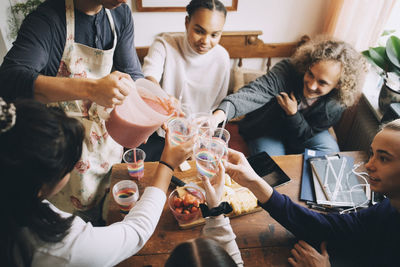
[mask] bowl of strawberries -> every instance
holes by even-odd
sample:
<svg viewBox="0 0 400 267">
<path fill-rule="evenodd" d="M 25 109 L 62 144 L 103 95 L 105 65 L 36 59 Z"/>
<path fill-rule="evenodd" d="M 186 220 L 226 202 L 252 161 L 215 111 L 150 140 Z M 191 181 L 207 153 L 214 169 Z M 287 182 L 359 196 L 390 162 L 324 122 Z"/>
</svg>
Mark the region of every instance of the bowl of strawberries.
<svg viewBox="0 0 400 267">
<path fill-rule="evenodd" d="M 199 205 L 205 202 L 205 198 L 203 193 L 198 189 L 194 187 L 188 186 L 179 187 L 172 191 L 168 198 L 168 203 L 169 207 L 179 224 L 186 224 L 195 221 L 201 217 L 201 211 Z"/>
</svg>

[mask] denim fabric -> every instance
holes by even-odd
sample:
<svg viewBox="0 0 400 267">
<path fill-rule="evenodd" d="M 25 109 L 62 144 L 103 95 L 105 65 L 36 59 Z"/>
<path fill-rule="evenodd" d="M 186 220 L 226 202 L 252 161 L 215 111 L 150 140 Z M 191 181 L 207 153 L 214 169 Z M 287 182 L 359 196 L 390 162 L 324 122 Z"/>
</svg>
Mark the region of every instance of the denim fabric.
<svg viewBox="0 0 400 267">
<path fill-rule="evenodd" d="M 303 143 L 297 143 L 291 140 L 283 140 L 282 135 L 279 134 L 279 132 L 272 134 L 269 136 L 263 136 L 255 139 L 249 140 L 247 142 L 250 151 L 250 155 L 254 155 L 263 151 L 267 152 L 269 155 L 274 156 L 289 154 L 296 154 L 303 153 L 306 148 L 316 150 L 331 152 L 339 152 L 339 148 L 337 143 L 329 132 L 326 130 L 317 134 Z"/>
</svg>

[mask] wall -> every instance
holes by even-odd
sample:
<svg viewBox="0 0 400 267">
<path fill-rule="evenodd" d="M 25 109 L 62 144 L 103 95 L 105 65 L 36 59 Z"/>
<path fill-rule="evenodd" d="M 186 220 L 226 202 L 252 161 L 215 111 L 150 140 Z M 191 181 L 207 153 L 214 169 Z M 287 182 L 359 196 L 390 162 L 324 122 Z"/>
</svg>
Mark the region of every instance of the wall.
<svg viewBox="0 0 400 267">
<path fill-rule="evenodd" d="M 327 8 L 331 0 L 239 0 L 238 5 L 238 10 L 228 13 L 226 24 L 224 29 L 228 31 L 253 30 L 262 30 L 263 34 L 260 38 L 265 42 L 285 42 L 294 41 L 304 34 L 313 35 L 320 33 L 322 29 Z M 132 7 L 135 24 L 135 46 L 147 46 L 151 44 L 155 36 L 160 32 L 185 31 L 184 24 L 185 12 L 136 12 L 135 0 L 131 0 L 127 3 Z M 0 45 L 0 63 L 6 51 L 11 46 L 11 41 L 5 40 L 6 49 Z M 0 29 L 4 37 L 5 21 L 4 17 L 0 21 Z M 0 8 L 1 12 L 5 12 L 5 9 Z"/>
<path fill-rule="evenodd" d="M 237 11 L 228 12 L 227 19 L 224 30 L 230 31 L 251 30 L 263 30 L 262 38 L 264 42 L 283 42 L 296 40 L 304 34 L 313 35 L 322 31 L 326 10 L 330 1 L 323 0 L 239 0 Z M 168 31 L 185 31 L 184 24 L 185 12 L 137 12 L 133 0 L 131 4 L 135 23 L 135 31 L 136 35 L 135 40 L 137 46 L 145 46 L 150 45 L 155 35 L 161 32 Z"/>
<path fill-rule="evenodd" d="M 228 12 L 227 18 L 224 30 L 229 31 L 254 30 L 260 30 L 264 33 L 260 38 L 265 42 L 289 42 L 298 40 L 302 35 L 306 34 L 313 36 L 321 32 L 323 26 L 326 13 L 330 0 L 238 0 L 238 11 Z M 156 35 L 162 32 L 180 32 L 185 31 L 184 20 L 187 12 L 136 12 L 135 0 L 132 0 L 130 4 L 132 8 L 135 26 L 135 46 L 149 46 Z M 244 66 L 260 69 L 264 68 L 264 61 L 248 59 L 244 61 Z"/>
</svg>

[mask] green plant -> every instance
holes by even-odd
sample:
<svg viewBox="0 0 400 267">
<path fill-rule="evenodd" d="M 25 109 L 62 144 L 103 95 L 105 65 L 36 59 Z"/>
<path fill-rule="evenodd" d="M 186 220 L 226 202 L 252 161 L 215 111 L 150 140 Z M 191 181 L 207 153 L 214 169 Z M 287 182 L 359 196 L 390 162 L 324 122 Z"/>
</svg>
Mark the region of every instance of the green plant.
<svg viewBox="0 0 400 267">
<path fill-rule="evenodd" d="M 8 23 L 10 31 L 9 36 L 11 39 L 15 39 L 17 35 L 18 31 L 19 28 L 24 18 L 31 12 L 37 8 L 37 6 L 44 0 L 28 0 L 25 2 L 18 2 L 12 5 L 10 5 L 10 9 L 8 15 Z"/>
<path fill-rule="evenodd" d="M 362 53 L 368 60 L 372 64 L 377 67 L 379 73 L 383 78 L 388 85 L 394 85 L 397 87 L 400 83 L 400 39 L 392 34 L 387 40 L 385 46 L 372 47 L 367 50 L 363 51 Z M 385 32 L 386 33 L 391 34 L 391 32 Z"/>
</svg>

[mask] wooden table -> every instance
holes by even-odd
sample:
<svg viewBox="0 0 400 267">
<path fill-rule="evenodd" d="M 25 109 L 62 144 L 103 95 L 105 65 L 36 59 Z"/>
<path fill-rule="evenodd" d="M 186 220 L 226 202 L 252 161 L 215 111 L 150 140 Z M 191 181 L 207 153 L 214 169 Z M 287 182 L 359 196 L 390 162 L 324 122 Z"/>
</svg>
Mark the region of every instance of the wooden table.
<svg viewBox="0 0 400 267">
<path fill-rule="evenodd" d="M 237 237 L 236 240 L 246 267 L 267 266 L 289 266 L 287 259 L 290 254 L 290 250 L 296 241 L 293 235 L 273 219 L 264 211 L 254 213 L 235 218 L 231 218 L 231 225 Z M 163 266 L 170 253 L 178 244 L 189 239 L 199 237 L 203 226 L 197 226 L 193 228 L 185 230 L 180 229 L 167 205 L 165 205 L 163 212 L 158 225 L 154 233 L 150 239 L 139 253 L 122 262 L 117 266 Z M 299 201 L 303 156 L 301 155 L 274 156 L 273 158 L 292 180 L 287 184 L 277 188 L 280 193 L 288 195 L 293 200 L 305 206 L 304 202 Z M 111 178 L 111 188 L 117 182 L 122 179 L 130 179 L 125 164 L 118 164 L 113 167 Z M 152 176 L 158 163 L 156 162 L 147 162 L 145 165 L 145 175 L 138 185 L 141 194 L 148 183 L 148 177 Z M 112 199 L 109 202 L 109 211 L 107 221 L 107 225 L 121 220 L 121 216 L 117 205 Z M 366 160 L 366 154 L 362 152 L 344 152 L 345 155 L 353 156 L 356 163 Z M 184 172 L 177 171 L 173 174 L 179 178 L 194 176 L 196 171 L 193 161 L 191 170 Z M 172 185 L 168 191 L 172 191 L 174 187 Z"/>
</svg>

